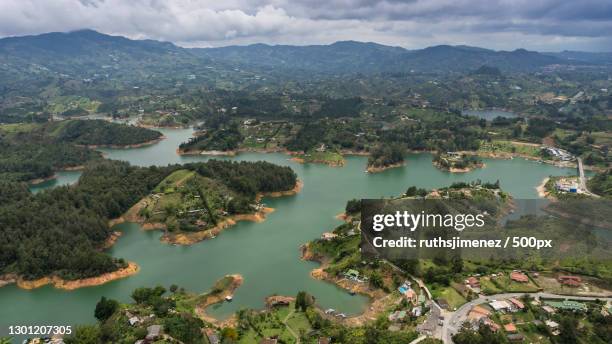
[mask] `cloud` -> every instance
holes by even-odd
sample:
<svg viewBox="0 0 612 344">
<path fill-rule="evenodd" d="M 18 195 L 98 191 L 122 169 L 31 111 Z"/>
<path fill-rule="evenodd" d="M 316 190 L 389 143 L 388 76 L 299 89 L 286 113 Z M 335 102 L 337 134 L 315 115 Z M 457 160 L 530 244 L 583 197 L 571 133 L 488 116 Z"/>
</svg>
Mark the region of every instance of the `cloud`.
<svg viewBox="0 0 612 344">
<path fill-rule="evenodd" d="M 418 48 L 438 44 L 466 44 L 501 49 L 527 48 L 541 50 L 578 49 L 593 50 L 609 50 L 612 42 L 612 2 L 608 0 L 567 1 L 563 0 L 386 0 L 382 1 L 364 0 L 178 0 L 171 1 L 153 0 L 1 0 L 0 5 L 0 36 L 9 36 L 90 28 L 107 33 L 123 35 L 133 38 L 147 38 L 171 41 L 185 46 L 213 46 L 256 43 L 313 44 L 349 39 Z"/>
</svg>

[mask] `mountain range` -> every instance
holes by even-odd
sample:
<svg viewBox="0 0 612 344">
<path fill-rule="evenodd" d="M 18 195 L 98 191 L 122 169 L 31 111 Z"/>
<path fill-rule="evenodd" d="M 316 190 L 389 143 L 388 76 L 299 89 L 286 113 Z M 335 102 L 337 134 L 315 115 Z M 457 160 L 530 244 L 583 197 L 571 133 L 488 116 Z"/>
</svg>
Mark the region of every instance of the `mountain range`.
<svg viewBox="0 0 612 344">
<path fill-rule="evenodd" d="M 134 40 L 119 36 L 108 35 L 91 30 L 81 30 L 65 33 L 49 33 L 31 36 L 0 38 L 0 78 L 6 80 L 10 74 L 35 75 L 54 73 L 85 77 L 94 73 L 114 73 L 129 78 L 155 75 L 162 76 L 168 73 L 203 71 L 213 68 L 230 71 L 236 68 L 250 69 L 255 72 L 289 72 L 320 73 L 327 74 L 392 72 L 397 73 L 440 73 L 473 71 L 484 65 L 497 68 L 504 72 L 531 72 L 550 65 L 612 65 L 612 53 L 565 52 L 555 53 L 543 53 L 521 49 L 510 51 L 499 51 L 467 46 L 440 45 L 417 50 L 412 50 L 373 43 L 350 41 L 337 42 L 329 45 L 317 45 L 301 46 L 256 44 L 245 46 L 231 46 L 216 48 L 182 48 L 171 43 L 152 40 Z"/>
</svg>

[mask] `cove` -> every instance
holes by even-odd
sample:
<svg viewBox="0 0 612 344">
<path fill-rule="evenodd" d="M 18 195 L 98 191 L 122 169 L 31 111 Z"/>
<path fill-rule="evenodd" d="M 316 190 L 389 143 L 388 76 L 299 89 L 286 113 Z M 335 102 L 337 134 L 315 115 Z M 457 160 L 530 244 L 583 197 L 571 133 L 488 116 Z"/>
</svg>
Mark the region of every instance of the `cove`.
<svg viewBox="0 0 612 344">
<path fill-rule="evenodd" d="M 334 216 L 343 211 L 346 201 L 353 198 L 371 198 L 397 196 L 413 185 L 426 188 L 441 187 L 459 181 L 472 181 L 477 179 L 493 182 L 500 179 L 501 187 L 517 198 L 538 198 L 535 188 L 546 176 L 575 174 L 575 169 L 562 169 L 554 166 L 521 159 L 505 160 L 485 159 L 486 168 L 462 174 L 451 174 L 432 167 L 430 154 L 414 154 L 407 156 L 406 165 L 377 174 L 363 173 L 368 157 L 348 156 L 344 167 L 330 167 L 323 165 L 302 165 L 288 160 L 288 156 L 283 154 L 244 153 L 229 159 L 253 161 L 262 160 L 292 167 L 304 183 L 303 191 L 294 196 L 264 199 L 264 203 L 276 209 L 263 223 L 241 222 L 212 240 L 205 241 L 188 247 L 167 245 L 159 242 L 160 232 L 142 232 L 136 224 L 126 223 L 115 227 L 124 234 L 110 250 L 111 255 L 136 262 L 142 270 L 136 275 L 99 286 L 69 291 L 58 290 L 48 286 L 29 291 L 19 289 L 13 285 L 0 288 L 0 324 L 45 324 L 72 325 L 94 322 L 93 312 L 97 301 L 103 296 L 129 302 L 132 290 L 138 287 L 175 284 L 194 292 L 202 292 L 209 289 L 215 280 L 227 274 L 239 273 L 244 276 L 244 284 L 237 290 L 233 301 L 207 310 L 211 315 L 224 318 L 241 308 L 263 308 L 265 295 L 277 294 L 294 295 L 302 289 L 314 294 L 322 308 L 334 308 L 348 314 L 358 313 L 367 306 L 367 299 L 358 295 L 354 296 L 328 283 L 312 279 L 309 274 L 318 264 L 299 260 L 299 246 L 340 224 Z M 137 165 L 162 165 L 208 160 L 203 156 L 180 156 L 175 153 L 179 143 L 188 139 L 193 131 L 189 129 L 161 129 L 167 139 L 151 146 L 132 149 L 101 149 L 109 159 L 125 160 Z"/>
</svg>

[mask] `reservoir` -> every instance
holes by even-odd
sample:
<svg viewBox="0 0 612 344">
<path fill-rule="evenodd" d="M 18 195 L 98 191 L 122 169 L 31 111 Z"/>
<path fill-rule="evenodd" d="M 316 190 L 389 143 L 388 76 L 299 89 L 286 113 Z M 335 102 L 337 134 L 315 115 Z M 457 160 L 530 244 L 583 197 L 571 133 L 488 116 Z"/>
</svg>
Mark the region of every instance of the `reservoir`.
<svg viewBox="0 0 612 344">
<path fill-rule="evenodd" d="M 68 291 L 58 290 L 48 286 L 33 290 L 22 290 L 13 285 L 0 288 L 0 325 L 74 325 L 96 321 L 93 315 L 96 302 L 103 296 L 126 302 L 130 300 L 130 294 L 136 287 L 175 284 L 193 292 L 203 292 L 209 289 L 216 280 L 227 274 L 243 274 L 245 283 L 236 291 L 233 301 L 208 310 L 210 314 L 223 318 L 242 308 L 262 309 L 266 295 L 278 294 L 294 296 L 299 290 L 305 290 L 314 295 L 318 304 L 324 308 L 333 308 L 348 314 L 357 314 L 367 306 L 367 298 L 357 295 L 353 296 L 329 283 L 312 279 L 308 273 L 319 264 L 300 260 L 299 246 L 342 223 L 334 217 L 343 211 L 346 201 L 353 198 L 373 198 L 397 196 L 413 185 L 426 188 L 441 187 L 459 181 L 500 181 L 502 188 L 518 198 L 537 198 L 535 187 L 547 176 L 576 174 L 575 169 L 562 169 L 554 166 L 521 159 L 505 160 L 485 160 L 486 168 L 463 174 L 453 174 L 441 171 L 432 166 L 430 154 L 413 154 L 408 156 L 405 166 L 376 174 L 364 173 L 367 157 L 351 156 L 344 167 L 331 167 L 315 164 L 303 165 L 290 161 L 285 154 L 244 153 L 230 159 L 251 161 L 264 160 L 293 168 L 304 183 L 303 189 L 298 195 L 271 199 L 267 198 L 262 202 L 276 210 L 262 223 L 241 222 L 212 239 L 189 246 L 172 246 L 159 242 L 161 232 L 141 232 L 138 225 L 129 223 L 118 225 L 115 229 L 123 232 L 122 236 L 110 250 L 110 254 L 138 263 L 142 270 L 136 275 L 99 286 Z M 130 149 L 102 149 L 109 159 L 125 160 L 137 165 L 162 165 L 208 160 L 203 156 L 180 156 L 175 153 L 179 143 L 187 140 L 192 134 L 191 129 L 161 129 L 166 139 L 152 146 Z M 64 184 L 74 182 L 79 176 L 78 171 L 57 182 Z M 32 190 L 40 191 L 41 184 Z"/>
</svg>

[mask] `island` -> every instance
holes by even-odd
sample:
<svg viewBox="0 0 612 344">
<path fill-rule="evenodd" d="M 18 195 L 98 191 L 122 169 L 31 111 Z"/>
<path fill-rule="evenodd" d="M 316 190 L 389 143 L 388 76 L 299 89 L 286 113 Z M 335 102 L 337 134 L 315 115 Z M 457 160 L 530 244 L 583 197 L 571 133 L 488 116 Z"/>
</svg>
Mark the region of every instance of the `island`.
<svg viewBox="0 0 612 344">
<path fill-rule="evenodd" d="M 110 226 L 135 216 L 164 224 L 168 241 L 183 242 L 203 239 L 202 233 L 216 233 L 235 221 L 260 219 L 267 210 L 260 203 L 261 197 L 295 194 L 301 186 L 294 172 L 288 167 L 277 166 L 266 162 L 241 162 L 219 161 L 162 167 L 136 167 L 124 162 L 103 160 L 86 164 L 78 183 L 72 186 L 56 188 L 32 195 L 25 184 L 8 180 L 0 180 L 0 221 L 1 247 L 0 264 L 0 284 L 15 283 L 20 287 L 32 288 L 50 283 L 59 288 L 71 289 L 105 283 L 111 280 L 128 276 L 138 271 L 137 265 L 109 255 L 104 251 L 118 238 Z M 156 199 L 162 203 L 145 203 Z M 135 214 L 132 209 L 140 209 Z"/>
<path fill-rule="evenodd" d="M 485 164 L 477 156 L 473 155 L 464 154 L 453 152 L 446 152 L 448 153 L 436 154 L 433 159 L 433 164 L 439 169 L 453 173 L 465 173 L 470 171 L 476 168 L 484 168 Z"/>
<path fill-rule="evenodd" d="M 215 238 L 220 232 L 239 221 L 263 221 L 267 213 L 274 211 L 261 203 L 262 196 L 281 196 L 295 194 L 301 189 L 301 183 L 290 168 L 277 166 L 266 162 L 244 163 L 212 160 L 204 164 L 188 164 L 173 172 L 165 178 L 153 189 L 151 194 L 142 199 L 122 216 L 122 220 L 141 223 L 143 229 L 160 229 L 164 231 L 161 241 L 168 243 L 184 245 L 189 245 L 202 240 Z"/>
</svg>

